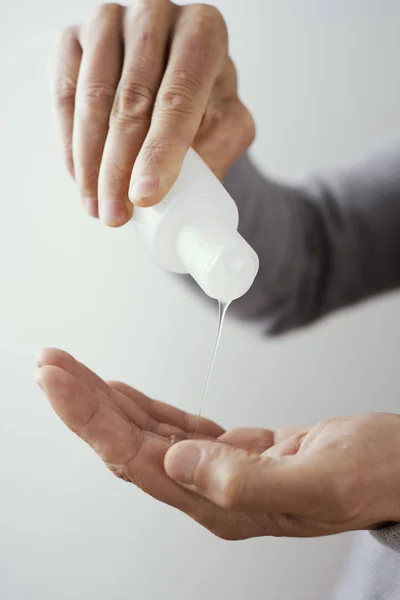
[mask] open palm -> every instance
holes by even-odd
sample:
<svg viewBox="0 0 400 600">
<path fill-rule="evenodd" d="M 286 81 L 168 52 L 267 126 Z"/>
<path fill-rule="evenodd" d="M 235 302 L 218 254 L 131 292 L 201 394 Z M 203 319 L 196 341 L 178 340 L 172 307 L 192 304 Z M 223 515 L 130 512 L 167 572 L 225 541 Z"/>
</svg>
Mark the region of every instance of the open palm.
<svg viewBox="0 0 400 600">
<path fill-rule="evenodd" d="M 175 439 L 194 438 L 198 418 L 164 403 L 154 401 L 123 383 L 104 381 L 82 364 L 60 350 L 49 349 L 42 352 L 39 362 L 38 381 L 61 419 L 93 448 L 115 475 L 136 485 L 157 499 L 179 509 L 217 535 L 226 539 L 239 539 L 267 535 L 304 536 L 324 535 L 355 529 L 372 528 L 383 523 L 400 521 L 398 456 L 400 415 L 368 414 L 327 420 L 310 427 L 274 432 L 263 429 L 238 429 L 225 432 L 219 425 L 202 418 L 197 425 L 199 439 L 171 445 Z M 193 450 L 197 466 L 193 467 Z"/>
<path fill-rule="evenodd" d="M 68 427 L 91 446 L 115 475 L 134 484 L 155 498 L 179 509 L 220 537 L 238 539 L 262 535 L 259 521 L 265 522 L 265 516 L 258 515 L 254 520 L 245 513 L 222 508 L 192 492 L 183 488 L 167 476 L 164 466 L 164 457 L 175 436 L 179 439 L 192 436 L 198 427 L 198 436 L 219 440 L 245 450 L 261 453 L 273 444 L 274 435 L 272 431 L 253 429 L 239 429 L 226 432 L 218 425 L 204 418 L 200 419 L 174 407 L 151 399 L 125 384 L 118 382 L 106 382 L 67 353 L 56 349 L 47 349 L 42 351 L 38 361 L 39 368 L 37 381 L 49 399 L 55 411 Z"/>
</svg>

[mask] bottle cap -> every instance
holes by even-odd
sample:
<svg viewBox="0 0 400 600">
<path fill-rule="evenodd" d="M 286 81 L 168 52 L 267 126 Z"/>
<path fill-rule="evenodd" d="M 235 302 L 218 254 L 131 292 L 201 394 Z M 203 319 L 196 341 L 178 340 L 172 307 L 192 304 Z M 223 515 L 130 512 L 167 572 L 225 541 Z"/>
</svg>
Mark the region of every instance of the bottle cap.
<svg viewBox="0 0 400 600">
<path fill-rule="evenodd" d="M 187 270 L 194 279 L 207 295 L 222 302 L 230 302 L 244 295 L 252 285 L 259 269 L 259 260 L 257 254 L 237 231 L 219 222 L 198 221 L 194 224 L 185 225 L 178 235 L 176 251 Z"/>
</svg>

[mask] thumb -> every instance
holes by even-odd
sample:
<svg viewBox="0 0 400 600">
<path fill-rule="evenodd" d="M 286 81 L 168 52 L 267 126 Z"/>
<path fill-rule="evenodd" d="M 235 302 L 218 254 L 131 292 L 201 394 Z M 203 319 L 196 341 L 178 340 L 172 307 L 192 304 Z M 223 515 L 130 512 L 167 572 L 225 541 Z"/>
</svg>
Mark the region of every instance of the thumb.
<svg viewBox="0 0 400 600">
<path fill-rule="evenodd" d="M 315 470 L 306 465 L 295 456 L 287 456 L 276 458 L 265 455 L 252 454 L 240 449 L 231 447 L 225 444 L 199 440 L 193 441 L 179 442 L 169 449 L 165 458 L 165 468 L 168 475 L 180 484 L 205 497 L 221 507 L 232 509 L 252 511 L 289 512 L 293 514 L 307 514 L 320 500 L 321 491 L 323 487 Z"/>
</svg>

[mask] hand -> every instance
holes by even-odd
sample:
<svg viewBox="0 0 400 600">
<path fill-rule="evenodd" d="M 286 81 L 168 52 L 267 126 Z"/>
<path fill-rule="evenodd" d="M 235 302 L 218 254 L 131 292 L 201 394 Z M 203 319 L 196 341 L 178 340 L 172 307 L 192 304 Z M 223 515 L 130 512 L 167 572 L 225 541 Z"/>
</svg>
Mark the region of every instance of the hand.
<svg viewBox="0 0 400 600">
<path fill-rule="evenodd" d="M 86 24 L 65 29 L 59 43 L 53 81 L 53 98 L 66 161 L 70 172 L 74 176 L 87 211 L 94 217 L 99 216 L 109 226 L 121 226 L 132 217 L 132 202 L 147 207 L 159 202 L 174 184 L 188 148 L 193 146 L 219 178 L 223 178 L 237 158 L 248 148 L 254 137 L 254 126 L 251 116 L 238 97 L 236 74 L 234 66 L 228 55 L 227 29 L 221 14 L 214 7 L 202 4 L 178 6 L 168 0 L 135 0 L 127 7 L 116 4 L 106 4 L 99 7 Z"/>
<path fill-rule="evenodd" d="M 181 441 L 171 447 L 172 440 L 193 437 L 197 424 L 197 418 L 171 406 L 152 400 L 123 383 L 113 382 L 106 383 L 86 367 L 61 350 L 47 349 L 40 355 L 37 379 L 58 414 L 71 429 L 91 445 L 115 475 L 136 485 L 162 502 L 175 506 L 217 535 L 226 539 L 241 539 L 266 535 L 283 536 L 317 536 L 357 529 L 371 528 L 387 521 L 400 521 L 400 473 L 398 467 L 400 440 L 400 415 L 375 414 L 333 419 L 309 428 L 283 430 L 276 432 L 260 429 L 238 429 L 227 432 L 217 425 L 205 419 L 199 421 L 198 439 Z"/>
</svg>

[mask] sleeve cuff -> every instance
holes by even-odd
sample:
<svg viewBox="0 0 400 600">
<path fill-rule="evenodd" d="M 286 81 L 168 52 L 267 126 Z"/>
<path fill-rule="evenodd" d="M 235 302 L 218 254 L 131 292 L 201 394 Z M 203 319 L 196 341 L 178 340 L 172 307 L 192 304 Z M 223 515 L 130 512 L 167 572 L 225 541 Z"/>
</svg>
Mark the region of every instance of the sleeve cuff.
<svg viewBox="0 0 400 600">
<path fill-rule="evenodd" d="M 382 528 L 373 530 L 370 532 L 373 537 L 381 543 L 387 547 L 395 551 L 400 553 L 400 523 L 395 523 Z"/>
</svg>

